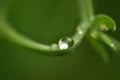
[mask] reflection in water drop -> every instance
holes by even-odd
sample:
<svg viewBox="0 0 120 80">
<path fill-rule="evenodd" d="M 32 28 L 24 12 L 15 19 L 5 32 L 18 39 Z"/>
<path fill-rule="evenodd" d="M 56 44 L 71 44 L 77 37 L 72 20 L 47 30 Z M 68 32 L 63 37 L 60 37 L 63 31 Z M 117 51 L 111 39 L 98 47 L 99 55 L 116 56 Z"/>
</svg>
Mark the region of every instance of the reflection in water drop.
<svg viewBox="0 0 120 80">
<path fill-rule="evenodd" d="M 74 43 L 73 39 L 69 37 L 63 37 L 59 40 L 58 44 L 59 48 L 63 50 L 63 49 L 67 49 L 73 45 Z"/>
</svg>

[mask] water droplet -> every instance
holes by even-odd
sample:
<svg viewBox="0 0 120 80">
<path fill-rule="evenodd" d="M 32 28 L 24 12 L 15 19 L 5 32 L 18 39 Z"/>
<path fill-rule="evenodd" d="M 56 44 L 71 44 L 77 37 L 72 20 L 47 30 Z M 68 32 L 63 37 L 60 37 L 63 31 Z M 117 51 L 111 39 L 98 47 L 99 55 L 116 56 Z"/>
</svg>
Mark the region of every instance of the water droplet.
<svg viewBox="0 0 120 80">
<path fill-rule="evenodd" d="M 98 34 L 97 31 L 92 31 L 90 34 L 92 38 L 97 39 L 98 38 Z"/>
<path fill-rule="evenodd" d="M 59 40 L 58 44 L 59 48 L 63 50 L 63 49 L 67 49 L 73 45 L 74 43 L 73 39 L 69 37 L 63 37 Z"/>
<path fill-rule="evenodd" d="M 83 35 L 83 31 L 81 30 L 77 32 L 81 35 L 82 33 Z"/>
<path fill-rule="evenodd" d="M 81 36 L 83 33 L 83 31 L 81 27 L 79 27 L 78 26 L 77 31 Z"/>
<path fill-rule="evenodd" d="M 114 41 L 110 44 L 110 48 L 111 46 L 116 52 L 117 50 L 117 46 L 116 48 L 117 43 Z"/>
<path fill-rule="evenodd" d="M 58 45 L 55 43 L 54 43 L 50 45 L 52 49 L 58 49 Z"/>
<path fill-rule="evenodd" d="M 112 43 L 109 45 L 112 47 L 114 47 L 114 44 Z"/>
</svg>

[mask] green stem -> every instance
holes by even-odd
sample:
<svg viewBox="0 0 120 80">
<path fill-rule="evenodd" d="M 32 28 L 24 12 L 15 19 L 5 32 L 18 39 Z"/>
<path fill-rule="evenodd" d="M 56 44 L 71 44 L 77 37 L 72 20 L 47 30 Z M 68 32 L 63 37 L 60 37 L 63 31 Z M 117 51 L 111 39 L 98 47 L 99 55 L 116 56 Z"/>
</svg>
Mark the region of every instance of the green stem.
<svg viewBox="0 0 120 80">
<path fill-rule="evenodd" d="M 75 42 L 74 46 L 78 46 L 78 44 L 82 41 L 83 37 L 87 34 L 86 33 L 90 27 L 91 23 L 90 25 L 90 22 L 94 16 L 93 11 L 92 0 L 78 0 L 79 5 L 78 3 L 79 9 L 79 10 L 81 22 L 77 27 L 77 32 L 72 36 L 74 37 L 72 37 Z"/>
<path fill-rule="evenodd" d="M 91 37 L 94 38 L 103 42 L 112 49 L 116 52 L 120 52 L 120 42 L 113 37 L 109 35 L 102 32 L 98 32 L 96 31 L 95 33 L 96 37 Z"/>
<path fill-rule="evenodd" d="M 94 10 L 93 12 L 92 0 L 78 0 L 78 4 L 79 8 L 80 17 L 82 21 L 83 22 L 91 20 L 94 16 L 94 12 L 93 14 Z"/>
<path fill-rule="evenodd" d="M 114 38 L 113 37 L 108 35 L 104 33 L 97 33 L 98 35 L 98 39 L 102 41 L 110 47 L 112 48 L 110 49 L 113 49 L 115 51 L 120 51 L 120 45 L 119 41 L 118 41 Z"/>
<path fill-rule="evenodd" d="M 20 34 L 14 29 L 12 27 L 9 23 L 6 22 L 8 21 L 0 21 L 0 32 L 3 36 L 5 38 L 9 41 L 10 41 L 18 45 L 32 49 L 36 50 L 45 51 L 56 51 L 59 49 L 55 48 L 51 48 L 51 46 L 42 44 L 34 41 L 26 37 L 21 34 Z"/>
<path fill-rule="evenodd" d="M 101 42 L 97 40 L 92 38 L 90 36 L 87 38 L 92 48 L 93 47 L 94 48 L 98 55 L 102 58 L 105 63 L 108 63 L 109 61 L 109 56 L 107 51 L 105 47 Z"/>
<path fill-rule="evenodd" d="M 5 38 L 9 41 L 10 41 L 16 44 L 24 47 L 29 48 L 33 50 L 48 52 L 64 51 L 57 47 L 52 47 L 49 45 L 42 44 L 34 41 L 26 37 L 21 34 L 20 34 L 15 30 L 13 28 L 8 22 L 7 24 L 7 21 L 2 19 L 1 21 L 0 19 L 0 32 L 4 37 Z M 79 5 L 80 3 L 79 11 L 80 9 L 80 14 L 82 22 L 83 23 L 77 26 L 78 30 L 77 31 L 72 37 L 74 41 L 74 45 L 71 47 L 74 48 L 82 41 L 82 39 L 85 35 L 87 31 L 90 26 L 89 23 L 93 17 L 93 13 L 92 2 L 91 0 L 78 0 Z M 81 31 L 81 27 L 82 29 L 82 34 L 79 33 L 79 27 Z M 50 54 L 53 55 L 59 55 L 57 54 Z M 69 51 L 71 48 L 68 48 Z M 66 53 L 62 53 L 60 54 L 64 54 Z"/>
</svg>

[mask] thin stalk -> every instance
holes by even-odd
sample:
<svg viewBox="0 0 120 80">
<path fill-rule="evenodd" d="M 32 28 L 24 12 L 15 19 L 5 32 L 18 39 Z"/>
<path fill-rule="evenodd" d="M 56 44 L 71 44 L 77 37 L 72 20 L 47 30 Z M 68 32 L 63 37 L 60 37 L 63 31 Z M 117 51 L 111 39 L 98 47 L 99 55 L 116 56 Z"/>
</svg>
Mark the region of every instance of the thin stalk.
<svg viewBox="0 0 120 80">
<path fill-rule="evenodd" d="M 88 39 L 91 46 L 92 47 L 94 48 L 97 53 L 102 59 L 104 62 L 104 63 L 108 63 L 109 61 L 109 56 L 107 51 L 105 47 L 101 42 L 97 40 L 90 37 L 90 36 L 86 39 Z"/>
<path fill-rule="evenodd" d="M 79 13 L 81 21 L 81 25 L 80 23 L 77 27 L 77 32 L 72 36 L 74 37 L 72 37 L 75 42 L 75 44 L 73 45 L 78 46 L 78 44 L 82 41 L 83 37 L 87 34 L 86 33 L 90 27 L 91 23 L 90 25 L 90 22 L 94 16 L 93 8 L 92 4 L 92 0 L 78 0 Z"/>
<path fill-rule="evenodd" d="M 14 29 L 12 27 L 9 23 L 6 22 L 8 21 L 0 21 L 0 32 L 3 36 L 3 38 L 7 39 L 9 41 L 21 46 L 35 50 L 46 51 L 46 52 L 49 51 L 47 52 L 52 51 L 56 51 L 59 49 L 53 48 L 51 48 L 51 46 L 39 43 L 32 40 L 19 33 Z"/>
<path fill-rule="evenodd" d="M 120 52 L 120 42 L 111 36 L 104 33 L 98 33 L 98 37 L 100 37 L 98 39 L 102 41 L 112 49 L 117 52 Z"/>
<path fill-rule="evenodd" d="M 65 50 L 62 50 L 58 47 L 52 47 L 49 45 L 42 44 L 32 40 L 19 33 L 14 29 L 13 28 L 6 20 L 2 19 L 1 21 L 0 19 L 0 32 L 4 37 L 5 39 L 6 37 L 6 40 L 10 41 L 18 45 L 34 50 L 41 51 L 50 52 L 63 51 Z M 79 9 L 82 22 L 83 23 L 77 26 L 78 30 L 77 31 L 72 37 L 74 41 L 74 46 L 73 44 L 72 48 L 68 48 L 68 50 L 69 50 L 76 47 L 76 45 L 77 45 L 81 42 L 83 37 L 85 36 L 86 32 L 90 26 L 89 24 L 90 21 L 93 17 L 93 11 L 92 4 L 92 0 L 78 0 L 79 5 L 80 5 Z M 79 33 L 79 28 L 82 28 L 82 34 Z M 56 55 L 58 54 L 53 54 Z M 87 21 L 88 23 L 86 23 Z M 62 54 L 64 54 L 63 52 Z"/>
<path fill-rule="evenodd" d="M 91 20 L 94 16 L 94 13 L 92 4 L 92 0 L 78 0 L 78 4 L 80 16 L 81 21 L 83 22 Z"/>
</svg>

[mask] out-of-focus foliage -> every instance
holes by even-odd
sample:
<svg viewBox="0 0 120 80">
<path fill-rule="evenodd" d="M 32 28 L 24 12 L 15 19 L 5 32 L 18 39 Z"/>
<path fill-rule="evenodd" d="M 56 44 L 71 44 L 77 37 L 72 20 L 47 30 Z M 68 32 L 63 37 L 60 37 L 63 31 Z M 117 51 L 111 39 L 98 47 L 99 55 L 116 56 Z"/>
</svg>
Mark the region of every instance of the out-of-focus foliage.
<svg viewBox="0 0 120 80">
<path fill-rule="evenodd" d="M 109 52 L 111 61 L 107 64 L 104 64 L 101 59 L 91 47 L 88 43 L 86 39 L 84 39 L 84 40 L 80 46 L 72 52 L 67 55 L 66 55 L 59 57 L 43 56 L 38 53 L 17 46 L 11 43 L 4 40 L 5 39 L 0 39 L 0 79 L 3 80 L 119 80 L 120 78 L 120 57 L 116 56 L 110 49 Z M 14 0 L 12 4 L 9 8 L 9 11 L 7 19 L 14 27 L 16 29 L 21 33 L 27 36 L 36 41 L 44 43 L 49 44 L 53 42 L 57 42 L 62 36 L 67 36 L 72 35 L 75 30 L 78 20 L 77 5 L 76 0 Z M 95 1 L 95 13 L 103 13 L 107 14 L 113 18 L 117 23 L 117 31 L 112 34 L 116 37 L 116 38 L 120 40 L 119 35 L 120 37 L 119 30 L 120 30 L 119 26 L 120 18 L 119 20 L 119 15 L 120 11 L 117 9 L 120 7 L 119 3 L 120 1 L 114 2 L 116 1 L 110 0 L 97 0 L 99 1 Z M 1 3 L 7 0 L 0 0 L 0 4 Z"/>
</svg>

